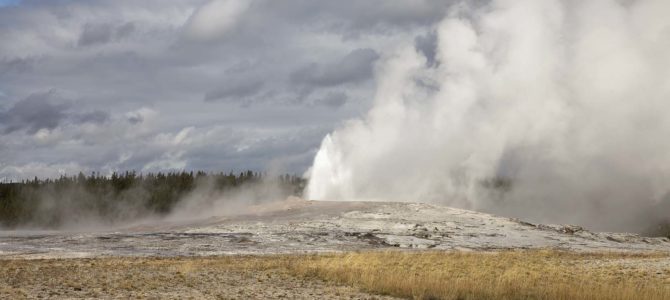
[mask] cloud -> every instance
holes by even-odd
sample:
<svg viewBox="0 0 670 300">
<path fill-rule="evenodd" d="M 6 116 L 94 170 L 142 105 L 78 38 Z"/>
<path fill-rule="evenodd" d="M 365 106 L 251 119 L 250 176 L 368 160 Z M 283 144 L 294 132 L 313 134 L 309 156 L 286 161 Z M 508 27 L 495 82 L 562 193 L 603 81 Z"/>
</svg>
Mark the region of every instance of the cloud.
<svg viewBox="0 0 670 300">
<path fill-rule="evenodd" d="M 253 168 L 260 170 L 279 157 L 291 160 L 285 165 L 292 172 L 301 173 L 307 168 L 322 135 L 345 120 L 361 116 L 372 102 L 375 91 L 374 68 L 384 53 L 430 30 L 447 10 L 448 2 L 438 0 L 404 1 L 386 1 L 230 0 L 139 1 L 59 0 L 55 1 L 24 1 L 19 5 L 0 9 L 0 41 L 0 72 L 0 137 L 0 165 L 19 167 L 33 163 L 54 167 L 75 161 L 82 169 L 99 171 L 132 169 L 141 170 L 160 157 L 185 164 L 153 163 L 155 167 L 172 165 L 187 168 Z M 155 140 L 156 136 L 173 134 L 190 127 L 194 128 L 187 141 L 209 134 L 196 144 L 162 145 Z M 28 173 L 15 171 L 17 178 Z"/>
<path fill-rule="evenodd" d="M 24 130 L 29 134 L 33 134 L 42 129 L 53 129 L 65 123 L 77 124 L 90 123 L 105 123 L 109 118 L 109 113 L 100 110 L 92 111 L 73 111 L 73 102 L 65 100 L 54 90 L 46 92 L 35 93 L 13 104 L 10 108 L 5 111 L 0 111 L 0 123 L 4 128 L 4 135 L 16 131 Z"/>
<path fill-rule="evenodd" d="M 420 35 L 415 38 L 415 47 L 419 53 L 420 53 L 426 58 L 426 62 L 427 66 L 431 67 L 435 66 L 439 63 L 436 59 L 438 43 L 437 45 L 437 34 L 433 31 L 432 31 L 424 35 Z"/>
<path fill-rule="evenodd" d="M 337 108 L 343 105 L 344 105 L 347 100 L 347 95 L 341 92 L 331 92 L 326 95 L 319 103 L 321 103 L 328 106 Z"/>
<path fill-rule="evenodd" d="M 103 123 L 107 122 L 110 118 L 110 117 L 109 113 L 103 111 L 97 110 L 98 111 L 86 112 L 80 113 L 72 115 L 72 120 L 76 123 Z"/>
<path fill-rule="evenodd" d="M 16 103 L 5 112 L 0 112 L 0 122 L 4 127 L 5 134 L 24 129 L 30 134 L 34 133 L 43 128 L 52 129 L 58 126 L 67 116 L 66 111 L 71 105 L 54 101 L 55 92 L 50 91 L 42 93 L 35 93 Z"/>
<path fill-rule="evenodd" d="M 205 94 L 204 101 L 215 101 L 222 100 L 226 101 L 243 102 L 250 100 L 251 97 L 261 92 L 264 84 L 262 81 L 252 80 L 254 79 L 248 80 L 249 79 L 235 82 L 234 80 L 223 84 L 216 89 Z"/>
<path fill-rule="evenodd" d="M 24 72 L 31 71 L 33 67 L 36 62 L 36 58 L 16 58 L 12 59 L 0 60 L 0 75 L 15 73 L 19 74 Z"/>
<path fill-rule="evenodd" d="M 0 181 L 11 180 L 17 178 L 31 179 L 35 177 L 42 178 L 55 178 L 66 175 L 70 176 L 75 175 L 80 172 L 87 172 L 86 168 L 74 162 L 54 164 L 49 164 L 38 162 L 32 162 L 23 165 L 15 166 L 4 166 L 0 165 Z"/>
<path fill-rule="evenodd" d="M 137 110 L 125 113 L 124 116 L 125 118 L 130 124 L 135 125 L 142 123 L 147 119 L 154 118 L 157 116 L 157 112 L 154 110 L 150 108 L 146 107 L 143 107 Z"/>
<path fill-rule="evenodd" d="M 188 21 L 185 27 L 185 33 L 187 38 L 196 40 L 207 41 L 222 37 L 235 28 L 239 20 L 247 10 L 252 3 L 252 0 L 212 0 L 204 5 L 195 10 L 195 11 Z"/>
<path fill-rule="evenodd" d="M 348 1 L 338 1 L 318 2 L 306 0 L 295 0 L 286 2 L 266 1 L 258 9 L 263 9 L 266 14 L 276 15 L 277 19 L 287 19 L 291 21 L 301 21 L 316 25 L 317 28 L 339 34 L 346 38 L 357 38 L 364 37 L 368 38 L 380 34 L 388 34 L 400 32 L 413 27 L 429 27 L 442 19 L 451 5 L 457 1 L 431 0 L 403 1 L 390 0 Z"/>
<path fill-rule="evenodd" d="M 93 24 L 89 23 L 85 24 L 77 42 L 78 46 L 83 47 L 104 44 L 114 41 L 118 41 L 131 35 L 135 30 L 135 26 L 133 22 L 129 22 L 120 26 L 116 27 L 110 24 Z"/>
<path fill-rule="evenodd" d="M 132 22 L 128 22 L 116 28 L 115 35 L 117 39 L 121 39 L 129 36 L 135 32 L 136 28 L 135 24 Z"/>
<path fill-rule="evenodd" d="M 372 77 L 373 63 L 380 57 L 373 49 L 357 49 L 352 51 L 338 61 L 329 64 L 321 65 L 314 63 L 293 73 L 290 78 L 295 82 L 309 85 L 325 87 L 333 86 L 370 79 Z"/>
<path fill-rule="evenodd" d="M 98 24 L 94 25 L 90 24 L 86 24 L 83 31 L 80 36 L 78 42 L 78 46 L 89 46 L 97 44 L 103 44 L 108 43 L 112 39 L 113 35 L 113 31 L 112 27 L 108 24 Z"/>
</svg>

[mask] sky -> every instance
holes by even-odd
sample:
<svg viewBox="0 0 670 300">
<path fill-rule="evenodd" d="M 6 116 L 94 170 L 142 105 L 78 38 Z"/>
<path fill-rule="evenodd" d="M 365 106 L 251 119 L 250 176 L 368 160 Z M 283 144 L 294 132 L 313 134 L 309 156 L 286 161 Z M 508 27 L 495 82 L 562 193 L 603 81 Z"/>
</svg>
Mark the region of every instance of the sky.
<svg viewBox="0 0 670 300">
<path fill-rule="evenodd" d="M 439 0 L 402 1 L 376 0 L 365 1 L 261 0 L 106 0 L 0 0 L 0 181 L 35 177 L 54 177 L 67 174 L 98 172 L 104 175 L 127 170 L 150 172 L 173 170 L 236 171 L 248 169 L 302 174 L 308 169 L 324 136 L 348 120 L 359 118 L 369 110 L 375 94 L 377 66 L 394 48 L 411 43 L 430 59 L 435 50 L 435 26 L 449 10 L 449 1 Z"/>
<path fill-rule="evenodd" d="M 20 0 L 0 0 L 0 7 L 6 6 L 10 6 L 19 4 L 20 2 Z"/>
</svg>

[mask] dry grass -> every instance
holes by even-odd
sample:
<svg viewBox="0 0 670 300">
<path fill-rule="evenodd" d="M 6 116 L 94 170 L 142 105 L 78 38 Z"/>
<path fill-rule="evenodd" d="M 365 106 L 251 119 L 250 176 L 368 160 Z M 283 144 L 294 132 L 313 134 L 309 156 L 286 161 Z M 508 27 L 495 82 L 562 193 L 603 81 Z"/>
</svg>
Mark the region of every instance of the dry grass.
<svg viewBox="0 0 670 300">
<path fill-rule="evenodd" d="M 438 252 L 428 253 L 389 252 L 383 253 L 356 253 L 289 258 L 284 267 L 300 276 L 321 278 L 341 284 L 353 285 L 375 293 L 418 299 L 670 299 L 670 265 L 666 254 L 632 254 L 598 253 L 582 254 L 552 251 L 510 251 L 489 253 Z"/>
<path fill-rule="evenodd" d="M 574 253 L 551 251 L 507 251 L 503 252 L 370 252 L 320 255 L 234 256 L 201 258 L 114 258 L 43 260 L 0 260 L 0 298 L 16 299 L 41 297 L 70 298 L 186 298 L 203 299 L 279 298 L 366 298 L 370 297 L 357 291 L 362 290 L 377 294 L 418 299 L 670 299 L 670 257 L 665 254 Z"/>
</svg>

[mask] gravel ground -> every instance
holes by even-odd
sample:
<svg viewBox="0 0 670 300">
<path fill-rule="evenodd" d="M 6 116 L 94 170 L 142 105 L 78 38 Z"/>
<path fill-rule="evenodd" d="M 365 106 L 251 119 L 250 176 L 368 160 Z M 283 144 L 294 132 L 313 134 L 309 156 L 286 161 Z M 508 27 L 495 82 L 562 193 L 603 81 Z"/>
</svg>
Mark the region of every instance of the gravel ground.
<svg viewBox="0 0 670 300">
<path fill-rule="evenodd" d="M 397 299 L 392 297 L 371 295 L 347 286 L 339 286 L 316 279 L 300 278 L 288 274 L 281 270 L 249 265 L 249 258 L 238 258 L 110 258 L 33 260 L 0 260 L 0 299 L 194 299 Z"/>
</svg>

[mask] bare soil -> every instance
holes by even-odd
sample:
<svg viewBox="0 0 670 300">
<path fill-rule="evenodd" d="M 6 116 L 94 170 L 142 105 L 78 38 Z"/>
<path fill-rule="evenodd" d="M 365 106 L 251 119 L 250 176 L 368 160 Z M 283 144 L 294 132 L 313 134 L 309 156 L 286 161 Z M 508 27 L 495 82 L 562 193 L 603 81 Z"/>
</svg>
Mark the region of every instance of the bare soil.
<svg viewBox="0 0 670 300">
<path fill-rule="evenodd" d="M 365 293 L 353 287 L 337 285 L 315 278 L 296 277 L 279 268 L 267 268 L 256 259 L 247 257 L 226 257 L 222 258 L 115 258 L 31 260 L 0 260 L 0 299 L 253 299 L 396 299 L 388 296 L 378 296 Z"/>
</svg>

